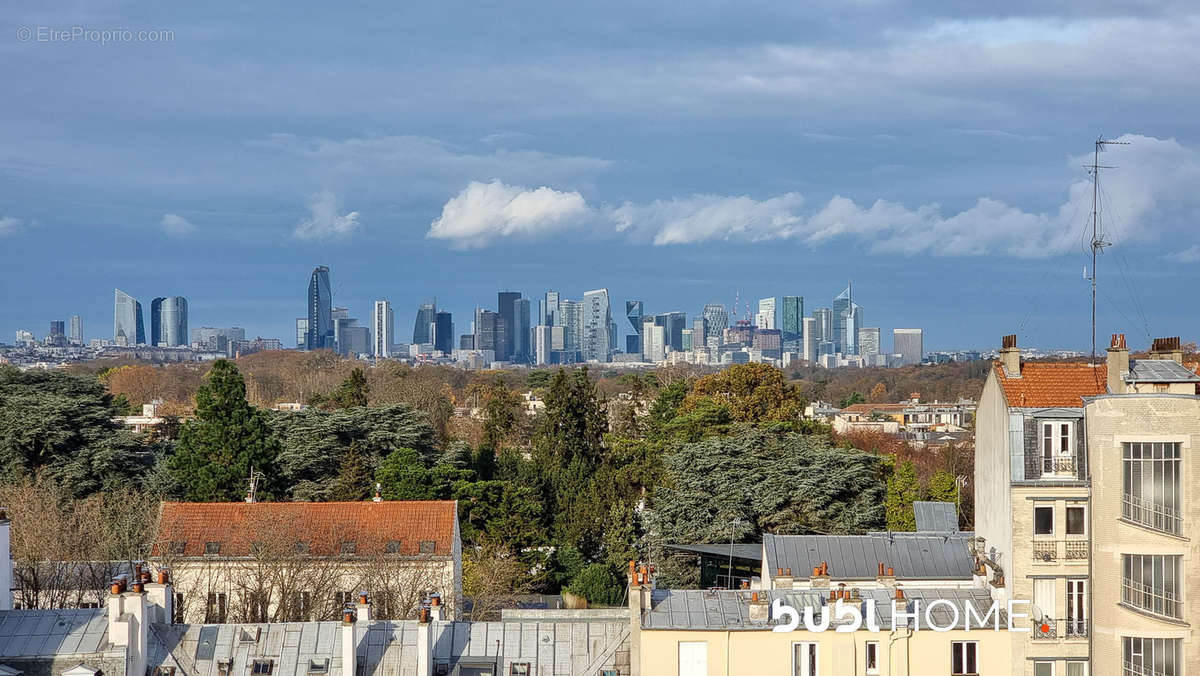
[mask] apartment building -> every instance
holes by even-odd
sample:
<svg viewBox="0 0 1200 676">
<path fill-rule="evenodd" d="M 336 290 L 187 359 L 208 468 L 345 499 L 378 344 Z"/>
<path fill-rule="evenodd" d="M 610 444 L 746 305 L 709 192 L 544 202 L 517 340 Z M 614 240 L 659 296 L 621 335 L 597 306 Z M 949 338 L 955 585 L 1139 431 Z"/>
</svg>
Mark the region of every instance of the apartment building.
<svg viewBox="0 0 1200 676">
<path fill-rule="evenodd" d="M 1123 335 L 1114 335 L 1104 364 L 1023 362 L 1014 336 L 1005 336 L 1000 354 L 985 383 L 976 418 L 976 548 L 1000 581 L 998 591 L 1006 597 L 1032 601 L 1031 632 L 1011 634 L 1013 674 L 1040 676 L 1085 676 L 1089 674 L 1123 674 L 1127 676 L 1179 676 L 1187 662 L 1200 664 L 1200 647 L 1182 642 L 1200 615 L 1189 616 L 1182 602 L 1182 579 L 1200 563 L 1188 556 L 1187 538 L 1200 536 L 1198 507 L 1187 500 L 1184 488 L 1200 479 L 1184 460 L 1200 428 L 1199 376 L 1183 363 L 1177 339 L 1159 339 L 1144 359 L 1131 360 Z"/>
</svg>

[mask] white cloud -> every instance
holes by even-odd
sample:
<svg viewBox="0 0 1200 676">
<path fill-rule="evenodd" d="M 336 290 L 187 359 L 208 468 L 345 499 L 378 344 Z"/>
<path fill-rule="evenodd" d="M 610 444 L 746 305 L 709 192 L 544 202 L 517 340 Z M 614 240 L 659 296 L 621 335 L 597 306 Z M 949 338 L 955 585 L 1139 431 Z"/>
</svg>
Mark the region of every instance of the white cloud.
<svg viewBox="0 0 1200 676">
<path fill-rule="evenodd" d="M 1034 213 L 989 197 L 980 197 L 969 207 L 949 215 L 936 203 L 912 207 L 879 199 L 867 207 L 839 195 L 813 211 L 804 211 L 804 198 L 796 192 L 760 199 L 744 196 L 697 195 L 615 207 L 589 206 L 578 192 L 561 192 L 545 187 L 529 190 L 500 183 L 473 183 L 448 202 L 428 233 L 430 237 L 451 240 L 462 247 L 480 247 L 501 236 L 547 234 L 587 222 L 608 223 L 614 234 L 659 245 L 687 244 L 711 241 L 744 241 L 794 240 L 814 247 L 833 241 L 853 240 L 874 254 L 961 256 L 1001 255 L 1023 258 L 1040 258 L 1082 250 L 1086 238 L 1092 183 L 1084 178 L 1066 186 L 1067 199 L 1055 210 Z M 1200 151 L 1171 140 L 1126 134 L 1118 139 L 1130 145 L 1112 146 L 1103 161 L 1118 166 L 1102 174 L 1102 222 L 1107 238 L 1117 243 L 1173 241 L 1190 234 L 1200 213 Z M 1078 167 L 1092 160 L 1090 155 L 1070 159 L 1071 166 Z"/>
<path fill-rule="evenodd" d="M 162 218 L 160 224 L 167 234 L 175 236 L 182 236 L 190 234 L 195 230 L 195 226 L 185 218 L 175 214 L 165 214 Z"/>
<path fill-rule="evenodd" d="M 494 180 L 488 183 L 473 182 L 445 204 L 440 217 L 433 221 L 427 234 L 429 238 L 449 240 L 457 248 L 480 248 L 499 237 L 548 235 L 574 226 L 591 217 L 592 212 L 580 193 L 560 191 L 545 187 L 530 190 Z"/>
<path fill-rule="evenodd" d="M 1191 263 L 1200 262 L 1200 244 L 1194 244 L 1189 248 L 1166 255 L 1165 258 L 1170 261 L 1182 263 Z"/>
<path fill-rule="evenodd" d="M 22 220 L 14 217 L 0 217 L 0 236 L 4 236 L 14 234 L 23 222 Z"/>
<path fill-rule="evenodd" d="M 337 211 L 337 198 L 331 191 L 325 190 L 312 196 L 308 206 L 311 215 L 295 227 L 294 236 L 304 240 L 323 240 L 340 238 L 352 234 L 359 226 L 359 213 L 354 210 L 340 216 Z"/>
</svg>

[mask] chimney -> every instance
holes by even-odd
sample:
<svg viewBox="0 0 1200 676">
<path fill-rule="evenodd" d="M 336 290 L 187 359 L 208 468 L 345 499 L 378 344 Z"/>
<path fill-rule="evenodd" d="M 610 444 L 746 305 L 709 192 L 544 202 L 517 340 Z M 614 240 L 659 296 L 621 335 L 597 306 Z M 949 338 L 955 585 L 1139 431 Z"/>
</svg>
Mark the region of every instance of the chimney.
<svg viewBox="0 0 1200 676">
<path fill-rule="evenodd" d="M 341 661 L 342 673 L 349 675 L 357 674 L 357 643 L 355 615 L 353 609 L 347 608 L 343 610 L 343 617 L 340 629 L 341 633 Z"/>
<path fill-rule="evenodd" d="M 432 650 L 432 635 L 430 623 L 429 608 L 421 608 L 417 628 L 417 652 L 416 657 L 417 665 L 416 676 L 432 676 L 433 669 Z M 355 672 L 346 671 L 343 665 L 343 673 L 348 674 Z"/>
<path fill-rule="evenodd" d="M 769 608 L 766 593 L 755 592 L 751 592 L 748 610 L 749 620 L 752 622 L 760 622 L 765 623 L 769 618 Z"/>
<path fill-rule="evenodd" d="M 1020 351 L 1017 345 L 1017 338 L 1016 334 L 1011 334 L 1002 337 L 1002 348 L 999 353 L 1001 363 L 1007 378 L 1021 378 L 1020 363 Z"/>
<path fill-rule="evenodd" d="M 375 485 L 375 491 L 374 495 L 372 499 L 373 502 L 382 502 L 381 491 L 381 483 L 377 482 Z"/>
<path fill-rule="evenodd" d="M 173 588 L 170 583 L 169 572 L 166 568 L 158 570 L 157 582 L 149 582 L 145 583 L 148 607 L 151 623 L 166 624 L 172 623 L 174 617 L 173 608 L 174 597 Z"/>
<path fill-rule="evenodd" d="M 826 562 L 821 562 L 819 566 L 814 567 L 813 574 L 810 580 L 810 586 L 814 589 L 827 589 L 830 585 L 830 580 L 828 570 L 828 566 Z"/>
<path fill-rule="evenodd" d="M 1107 389 L 1110 394 L 1124 394 L 1127 390 L 1125 379 L 1129 371 L 1129 352 L 1124 334 L 1112 334 L 1110 346 L 1107 350 L 1106 360 L 1107 372 Z"/>
<path fill-rule="evenodd" d="M 133 591 L 127 591 L 124 579 L 115 579 L 110 588 L 110 594 L 107 605 L 109 639 L 113 646 L 126 648 L 126 674 L 145 674 L 148 657 L 148 626 L 150 622 L 145 593 L 139 589 L 143 584 L 139 581 L 134 584 Z"/>
<path fill-rule="evenodd" d="M 1179 336 L 1175 337 L 1157 338 L 1153 340 L 1150 352 L 1150 358 L 1155 359 L 1169 359 L 1182 364 L 1183 360 L 1183 352 L 1181 348 L 1181 340 Z"/>
<path fill-rule="evenodd" d="M 11 524 L 5 508 L 0 508 L 0 558 L 0 597 L 0 610 L 13 610 L 13 568 L 11 554 Z"/>
<path fill-rule="evenodd" d="M 778 569 L 774 581 L 773 588 L 783 590 L 792 590 L 794 587 L 794 578 L 792 574 L 792 569 L 789 568 L 785 569 Z"/>
<path fill-rule="evenodd" d="M 358 601 L 355 607 L 357 622 L 367 626 L 372 620 L 371 606 L 367 591 L 361 591 L 358 597 Z"/>
<path fill-rule="evenodd" d="M 442 600 L 440 594 L 435 593 L 430 596 L 430 622 L 441 622 L 443 618 L 443 607 L 441 603 Z"/>
<path fill-rule="evenodd" d="M 882 587 L 888 589 L 895 587 L 895 581 L 894 568 L 886 566 L 884 562 L 879 562 L 878 564 L 877 583 Z"/>
</svg>

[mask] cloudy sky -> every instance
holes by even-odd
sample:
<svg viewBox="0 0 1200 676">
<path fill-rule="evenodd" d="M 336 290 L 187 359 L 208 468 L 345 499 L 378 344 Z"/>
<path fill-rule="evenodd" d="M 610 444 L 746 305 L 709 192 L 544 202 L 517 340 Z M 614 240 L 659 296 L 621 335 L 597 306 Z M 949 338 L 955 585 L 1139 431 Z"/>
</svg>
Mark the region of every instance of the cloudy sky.
<svg viewBox="0 0 1200 676">
<path fill-rule="evenodd" d="M 373 8 L 291 3 L 132 3 L 98 0 L 85 3 L 5 2 L 0 26 L 0 342 L 24 327 L 43 335 L 50 320 L 82 314 L 87 337 L 111 337 L 113 287 L 148 301 L 159 294 L 189 297 L 192 325 L 240 325 L 251 334 L 292 339 L 313 265 L 331 266 L 336 303 L 367 321 L 374 298 L 391 299 L 403 340 L 421 299 L 436 296 L 464 333 L 475 305 L 493 307 L 498 289 L 514 289 L 536 299 L 550 287 L 576 299 L 587 289 L 608 287 L 620 320 L 625 298 L 645 299 L 647 310 L 698 312 L 705 302 L 802 294 L 809 309 L 825 305 L 851 279 L 869 325 L 925 327 L 927 348 L 988 347 L 1015 331 L 1026 346 L 1086 348 L 1089 292 L 1083 277 L 1092 184 L 1083 168 L 1098 135 L 1130 142 L 1102 155 L 1106 230 L 1114 244 L 1100 261 L 1100 334 L 1124 331 L 1138 347 L 1152 334 L 1200 338 L 1194 294 L 1200 275 L 1200 13 L 1189 3 L 1009 2 L 1002 13 L 942 9 L 949 3 L 851 2 L 380 3 Z"/>
</svg>

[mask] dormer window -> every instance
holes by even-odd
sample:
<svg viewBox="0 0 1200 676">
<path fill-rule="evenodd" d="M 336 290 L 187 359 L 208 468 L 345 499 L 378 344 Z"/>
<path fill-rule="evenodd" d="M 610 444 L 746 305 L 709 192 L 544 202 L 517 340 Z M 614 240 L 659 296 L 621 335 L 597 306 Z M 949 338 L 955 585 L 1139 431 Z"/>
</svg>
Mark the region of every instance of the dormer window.
<svg viewBox="0 0 1200 676">
<path fill-rule="evenodd" d="M 205 555 L 219 555 L 221 550 L 221 543 L 218 541 L 207 541 L 205 544 Z"/>
<path fill-rule="evenodd" d="M 1043 476 L 1064 475 L 1074 475 L 1076 470 L 1074 449 L 1075 425 L 1074 421 L 1058 420 L 1040 422 L 1040 440 Z"/>
</svg>

